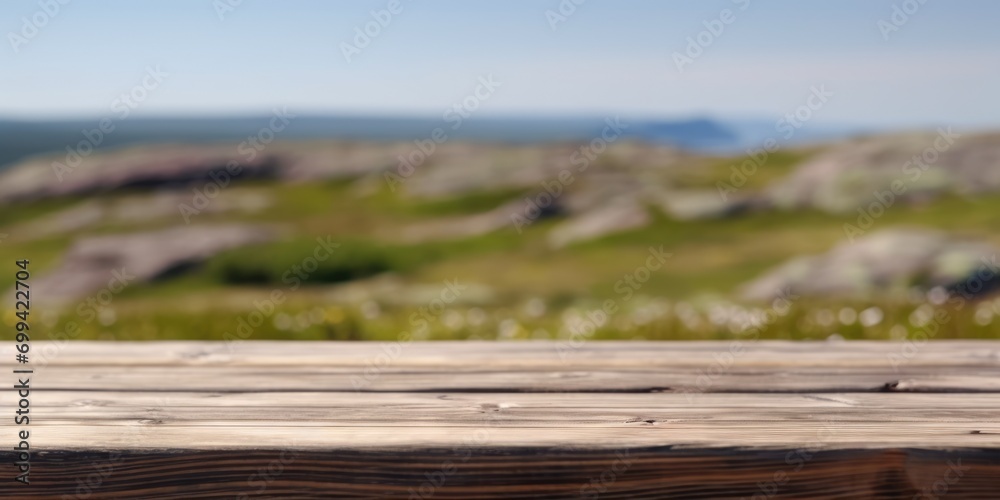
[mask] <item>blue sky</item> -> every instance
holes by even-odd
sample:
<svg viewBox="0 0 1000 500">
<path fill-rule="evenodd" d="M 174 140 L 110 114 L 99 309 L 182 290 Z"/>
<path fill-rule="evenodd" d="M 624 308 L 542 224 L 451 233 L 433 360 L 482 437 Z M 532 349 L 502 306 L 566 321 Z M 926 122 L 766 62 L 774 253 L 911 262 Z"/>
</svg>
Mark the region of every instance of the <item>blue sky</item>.
<svg viewBox="0 0 1000 500">
<path fill-rule="evenodd" d="M 436 116 L 474 91 L 478 77 L 489 74 L 502 84 L 477 112 L 483 115 L 617 115 L 651 117 L 778 117 L 804 103 L 813 85 L 822 85 L 835 94 L 816 115 L 817 121 L 871 126 L 916 127 L 937 124 L 1000 129 L 1000 29 L 1000 2 L 965 0 L 927 0 L 885 39 L 877 24 L 906 2 L 874 0 L 806 1 L 784 0 L 704 0 L 694 1 L 586 0 L 553 29 L 545 13 L 573 0 L 400 0 L 402 10 L 348 63 L 342 49 L 371 18 L 370 11 L 387 8 L 389 0 L 343 2 L 246 0 L 219 19 L 216 4 L 238 0 L 70 1 L 22 44 L 24 18 L 43 18 L 38 0 L 5 2 L 0 17 L 0 118 L 92 117 L 106 115 L 115 97 L 141 83 L 147 67 L 158 67 L 169 75 L 137 108 L 134 116 L 254 114 L 285 106 L 300 113 L 403 114 Z M 726 8 L 735 18 L 679 73 L 673 58 Z"/>
</svg>

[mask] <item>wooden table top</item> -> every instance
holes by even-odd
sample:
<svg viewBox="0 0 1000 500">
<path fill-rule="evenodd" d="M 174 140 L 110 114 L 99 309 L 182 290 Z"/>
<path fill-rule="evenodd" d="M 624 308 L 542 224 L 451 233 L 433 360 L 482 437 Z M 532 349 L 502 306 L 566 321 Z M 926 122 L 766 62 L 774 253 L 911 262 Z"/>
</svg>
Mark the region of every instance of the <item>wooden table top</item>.
<svg viewBox="0 0 1000 500">
<path fill-rule="evenodd" d="M 1000 342 L 978 341 L 911 343 L 851 342 L 433 342 L 429 343 L 243 342 L 32 342 L 32 363 L 16 365 L 12 345 L 0 349 L 10 385 L 20 376 L 30 376 L 30 485 L 14 482 L 18 426 L 13 419 L 20 397 L 15 389 L 0 393 L 8 418 L 0 418 L 6 480 L 0 483 L 0 497 L 72 498 L 904 498 L 1000 498 Z M 11 373 L 26 366 L 34 373 L 22 375 Z"/>
</svg>

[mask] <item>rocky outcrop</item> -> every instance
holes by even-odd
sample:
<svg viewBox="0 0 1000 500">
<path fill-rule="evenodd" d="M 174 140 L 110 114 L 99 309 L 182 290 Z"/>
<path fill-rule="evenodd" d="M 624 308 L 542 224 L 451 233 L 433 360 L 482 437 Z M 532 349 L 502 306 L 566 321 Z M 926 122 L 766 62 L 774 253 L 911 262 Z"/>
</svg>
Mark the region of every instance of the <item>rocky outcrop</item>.
<svg viewBox="0 0 1000 500">
<path fill-rule="evenodd" d="M 412 196 L 427 197 L 447 197 L 480 191 L 510 188 L 543 189 L 542 182 L 557 183 L 560 174 L 570 174 L 574 181 L 594 173 L 602 165 L 613 165 L 618 172 L 637 172 L 671 165 L 684 156 L 677 151 L 666 147 L 623 142 L 605 145 L 598 151 L 580 145 L 567 143 L 531 145 L 455 142 L 419 146 L 412 142 L 319 141 L 276 142 L 255 148 L 244 144 L 214 145 L 147 145 L 80 155 L 63 152 L 32 158 L 0 171 L 0 204 L 64 196 L 102 193 L 124 188 L 157 188 L 185 187 L 191 184 L 215 183 L 224 188 L 231 182 L 263 177 L 287 181 L 305 181 L 377 177 L 387 186 Z"/>
<path fill-rule="evenodd" d="M 981 293 L 1000 286 L 1000 269 L 995 269 L 999 249 L 986 243 L 958 239 L 946 233 L 926 230 L 898 228 L 880 231 L 859 239 L 852 243 L 844 243 L 821 255 L 796 258 L 744 286 L 740 293 L 745 299 L 766 301 L 788 294 L 823 297 L 858 297 L 907 292 L 912 286 L 927 291 L 934 287 L 952 288 L 961 285 L 981 271 L 986 278 L 981 289 L 972 292 Z"/>
<path fill-rule="evenodd" d="M 271 197 L 264 192 L 223 191 L 203 205 L 199 204 L 194 209 L 193 193 L 180 191 L 160 191 L 155 193 L 135 195 L 111 200 L 98 198 L 87 200 L 60 211 L 13 226 L 10 231 L 16 240 L 23 241 L 76 232 L 102 224 L 129 225 L 169 222 L 172 217 L 175 223 L 191 221 L 198 215 L 237 212 L 252 214 L 268 208 L 272 202 Z M 183 206 L 195 211 L 190 212 L 182 211 Z"/>
<path fill-rule="evenodd" d="M 58 267 L 46 275 L 36 278 L 32 286 L 33 295 L 54 302 L 63 302 L 107 288 L 115 294 L 122 285 L 130 285 L 150 281 L 186 266 L 198 263 L 222 251 L 271 239 L 272 231 L 261 227 L 237 225 L 221 226 L 195 226 L 177 227 L 158 231 L 88 237 L 77 241 L 69 250 Z"/>
<path fill-rule="evenodd" d="M 424 222 L 413 223 L 401 231 L 401 240 L 408 243 L 465 238 L 493 232 L 508 226 L 519 230 L 523 226 L 529 225 L 539 218 L 548 217 L 559 212 L 559 208 L 555 206 L 539 211 L 537 217 L 531 217 L 525 213 L 525 202 L 521 200 L 516 200 L 504 204 L 494 209 L 481 213 L 471 215 L 450 217 Z"/>
<path fill-rule="evenodd" d="M 554 248 L 561 248 L 573 243 L 595 239 L 615 233 L 645 226 L 651 222 L 651 217 L 643 206 L 632 199 L 620 199 L 572 217 L 551 230 L 548 236 L 549 244 Z"/>
<path fill-rule="evenodd" d="M 689 220 L 712 219 L 732 216 L 753 210 L 763 209 L 765 205 L 763 201 L 751 196 L 725 198 L 716 190 L 675 190 L 673 191 L 663 191 L 654 196 L 651 200 L 662 208 L 663 212 L 677 220 Z"/>
<path fill-rule="evenodd" d="M 11 167 L 0 174 L 0 204 L 62 196 L 95 194 L 126 188 L 158 188 L 187 185 L 198 182 L 214 182 L 220 185 L 228 185 L 227 179 L 273 178 L 281 161 L 274 155 L 257 154 L 251 158 L 242 154 L 233 146 L 151 145 L 81 156 L 75 153 L 69 156 L 65 153 L 34 158 Z"/>
<path fill-rule="evenodd" d="M 882 204 L 889 205 L 899 202 L 915 202 L 946 193 L 965 195 L 1000 191 L 1000 134 L 960 134 L 943 128 L 937 132 L 865 137 L 839 144 L 800 165 L 790 176 L 774 185 L 767 195 L 776 206 L 787 208 L 811 207 L 831 212 L 851 212 L 878 200 L 875 193 L 881 193 Z"/>
</svg>

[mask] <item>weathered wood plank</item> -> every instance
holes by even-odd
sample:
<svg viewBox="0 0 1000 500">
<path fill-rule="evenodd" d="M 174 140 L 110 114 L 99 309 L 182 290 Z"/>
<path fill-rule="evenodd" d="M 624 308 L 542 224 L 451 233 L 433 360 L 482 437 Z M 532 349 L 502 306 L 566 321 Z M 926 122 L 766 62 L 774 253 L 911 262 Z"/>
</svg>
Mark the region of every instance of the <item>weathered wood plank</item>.
<svg viewBox="0 0 1000 500">
<path fill-rule="evenodd" d="M 503 498 L 601 499 L 664 498 L 702 499 L 771 498 L 793 499 L 914 498 L 994 499 L 1000 464 L 995 453 L 906 450 L 859 450 L 809 453 L 803 449 L 790 460 L 786 451 L 721 450 L 711 453 L 663 448 L 620 449 L 613 453 L 582 450 L 476 449 L 472 454 L 462 450 L 430 449 L 417 452 L 264 450 L 234 454 L 223 451 L 189 451 L 131 452 L 119 455 L 99 452 L 52 452 L 38 458 L 37 486 L 18 490 L 18 498 L 103 498 L 126 499 L 149 498 L 298 498 L 496 499 Z M 77 480 L 90 476 L 96 486 L 82 488 Z M 0 481 L 0 493 L 13 494 L 12 487 Z"/>
<path fill-rule="evenodd" d="M 32 352 L 53 351 L 32 376 L 32 487 L 0 480 L 0 496 L 108 498 L 402 498 L 880 498 L 995 498 L 1000 478 L 1000 342 L 931 342 L 912 352 L 901 344 L 757 342 L 730 357 L 732 343 L 587 343 L 564 352 L 558 343 L 416 343 L 397 346 L 350 343 L 71 343 L 63 345 L 36 342 Z M 17 402 L 13 391 L 2 391 L 0 404 L 10 409 Z M 0 419 L 0 434 L 14 435 L 16 427 L 10 419 Z M 10 368 L 13 357 L 5 345 L 1 365 Z M 12 450 L 0 452 L 5 464 L 13 462 Z"/>
<path fill-rule="evenodd" d="M 699 367 L 731 360 L 733 367 L 801 367 L 820 366 L 855 367 L 918 366 L 962 365 L 994 367 L 1000 365 L 1000 343 L 993 341 L 953 341 L 925 343 L 921 346 L 899 342 L 854 341 L 846 342 L 744 341 L 736 348 L 733 341 L 691 342 L 586 342 L 555 341 L 487 342 L 478 341 L 389 343 L 377 342 L 296 342 L 262 341 L 210 342 L 166 341 L 160 342 L 115 342 L 112 350 L 107 342 L 89 341 L 55 342 L 33 341 L 34 358 L 52 365 L 92 365 L 106 367 L 114 365 L 159 365 L 178 366 L 201 365 L 244 365 L 369 367 L 387 359 L 391 366 L 399 368 L 506 368 L 529 369 L 534 367 L 568 369 L 577 367 L 626 369 L 637 367 Z M 0 345 L 0 366 L 12 365 L 14 352 L 11 344 Z"/>
<path fill-rule="evenodd" d="M 585 447 L 593 449 L 629 447 L 669 446 L 700 449 L 738 447 L 743 448 L 794 449 L 806 443 L 819 449 L 891 448 L 899 447 L 992 448 L 1000 446 L 1000 423 L 985 416 L 942 419 L 937 421 L 891 419 L 884 416 L 877 419 L 827 419 L 825 414 L 801 414 L 796 417 L 768 419 L 768 413 L 757 413 L 744 420 L 677 418 L 626 420 L 576 421 L 571 414 L 559 419 L 514 420 L 432 419 L 402 423 L 379 420 L 367 421 L 356 419 L 340 422 L 292 421 L 276 418 L 257 420 L 218 419 L 174 420 L 154 414 L 142 419 L 48 419 L 31 427 L 38 430 L 33 442 L 41 449 L 91 450 L 95 449 L 215 449 L 280 448 L 294 442 L 300 448 L 367 449 L 406 449 L 441 446 L 449 448 L 459 446 L 478 435 L 489 436 L 489 445 L 504 447 Z"/>
<path fill-rule="evenodd" d="M 573 411 L 606 408 L 659 409 L 671 411 L 770 408 L 814 410 L 820 411 L 841 408 L 936 411 L 958 409 L 1000 409 L 1000 394 L 855 393 L 804 394 L 792 393 L 705 393 L 693 398 L 686 394 L 660 393 L 650 394 L 608 393 L 596 395 L 585 393 L 408 393 L 374 393 L 334 392 L 318 394 L 310 391 L 286 392 L 227 392 L 127 391 L 62 391 L 43 389 L 33 395 L 32 408 L 74 408 L 82 411 L 121 408 L 143 408 L 160 411 L 174 411 L 186 408 L 263 408 L 330 409 L 409 408 L 429 409 L 470 408 L 481 410 L 523 411 L 544 410 Z M 0 404 L 14 403 L 13 391 L 1 391 Z"/>
<path fill-rule="evenodd" d="M 102 367 L 53 365 L 39 371 L 36 376 L 50 390 L 227 391 L 253 391 L 372 392 L 660 392 L 694 393 L 717 392 L 1000 392 L 1000 367 L 968 367 L 957 365 L 944 365 L 938 368 L 922 367 L 890 368 L 798 367 L 722 369 L 717 371 L 704 367 L 647 369 L 636 367 L 630 370 L 592 368 L 588 370 L 492 370 L 488 364 L 475 369 L 424 368 L 367 370 L 359 367 L 279 366 L 224 366 L 204 365 L 180 367 L 135 365 Z"/>
</svg>

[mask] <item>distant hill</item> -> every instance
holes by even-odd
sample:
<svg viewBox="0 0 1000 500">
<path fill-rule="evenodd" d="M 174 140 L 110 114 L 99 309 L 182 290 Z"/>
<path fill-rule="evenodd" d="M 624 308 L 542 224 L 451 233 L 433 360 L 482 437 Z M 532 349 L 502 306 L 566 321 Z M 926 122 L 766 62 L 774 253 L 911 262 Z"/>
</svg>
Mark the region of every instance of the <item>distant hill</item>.
<svg viewBox="0 0 1000 500">
<path fill-rule="evenodd" d="M 559 141 L 587 141 L 600 136 L 606 125 L 604 117 L 564 118 L 470 118 L 453 130 L 454 123 L 439 118 L 298 116 L 280 135 L 281 139 L 415 140 L 428 138 L 435 128 L 442 127 L 450 138 L 488 142 L 535 143 Z M 755 122 L 735 121 L 731 123 L 709 119 L 673 120 L 623 120 L 625 138 L 666 145 L 702 152 L 732 152 L 756 145 L 773 132 L 773 125 L 763 120 Z M 267 126 L 271 116 L 222 118 L 132 118 L 115 122 L 115 129 L 100 141 L 99 149 L 119 147 L 132 144 L 173 142 L 194 143 L 212 143 L 241 140 Z M 97 128 L 99 119 L 62 121 L 22 121 L 0 120 L 0 168 L 31 155 L 61 151 L 84 140 L 83 131 Z M 846 135 L 846 129 L 829 132 L 823 138 Z M 803 133 L 795 140 L 804 141 L 816 136 Z"/>
</svg>

